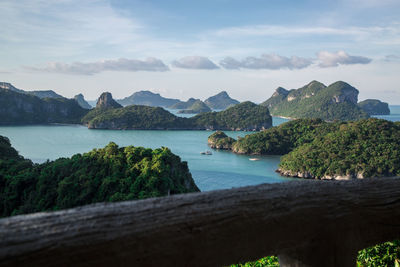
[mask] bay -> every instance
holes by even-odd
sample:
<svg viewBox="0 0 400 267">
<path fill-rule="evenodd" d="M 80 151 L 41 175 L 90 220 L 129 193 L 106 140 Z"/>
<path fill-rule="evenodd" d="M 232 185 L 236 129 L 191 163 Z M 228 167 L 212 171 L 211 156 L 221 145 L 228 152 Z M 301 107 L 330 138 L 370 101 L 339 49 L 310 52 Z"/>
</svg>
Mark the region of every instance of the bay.
<svg viewBox="0 0 400 267">
<path fill-rule="evenodd" d="M 132 145 L 152 148 L 169 147 L 173 153 L 180 156 L 182 160 L 187 161 L 189 168 L 196 183 L 201 191 L 206 191 L 266 183 L 284 182 L 290 180 L 275 173 L 280 159 L 280 156 L 258 156 L 259 161 L 252 161 L 248 159 L 255 156 L 239 155 L 226 151 L 212 150 L 212 155 L 200 155 L 202 151 L 211 150 L 207 144 L 207 139 L 214 131 L 177 131 L 117 130 L 90 130 L 83 126 L 75 125 L 37 125 L 33 126 L 0 126 L 0 134 L 9 138 L 13 146 L 25 157 L 36 163 L 41 163 L 47 160 L 54 160 L 61 157 L 69 157 L 77 153 L 84 153 L 96 148 L 102 148 L 110 142 L 114 142 L 120 146 L 127 146 Z M 225 132 L 233 138 L 249 134 L 249 132 Z M 283 120 L 279 119 L 279 123 Z"/>
<path fill-rule="evenodd" d="M 227 151 L 212 150 L 213 155 L 201 155 L 200 152 L 210 149 L 207 144 L 207 138 L 213 131 L 157 131 L 135 130 L 124 131 L 116 130 L 90 130 L 83 126 L 75 125 L 38 125 L 34 126 L 0 126 L 0 135 L 6 136 L 10 139 L 13 146 L 25 157 L 36 163 L 40 163 L 49 160 L 54 160 L 60 157 L 69 157 L 77 153 L 84 153 L 96 148 L 103 147 L 112 141 L 121 146 L 127 146 L 132 145 L 153 148 L 168 147 L 183 160 L 188 162 L 189 168 L 196 183 L 201 191 L 206 191 L 266 183 L 273 183 L 289 181 L 292 179 L 282 177 L 275 172 L 280 160 L 280 156 L 257 156 L 258 161 L 249 161 L 253 156 L 237 155 Z M 390 106 L 391 115 L 379 116 L 374 117 L 395 121 L 400 121 L 400 106 Z M 232 137 L 244 136 L 250 132 L 225 132 Z M 286 119 L 273 117 L 273 125 L 276 126 L 287 121 Z M 184 116 L 194 116 L 185 113 Z M 176 110 L 170 111 L 176 114 Z"/>
</svg>

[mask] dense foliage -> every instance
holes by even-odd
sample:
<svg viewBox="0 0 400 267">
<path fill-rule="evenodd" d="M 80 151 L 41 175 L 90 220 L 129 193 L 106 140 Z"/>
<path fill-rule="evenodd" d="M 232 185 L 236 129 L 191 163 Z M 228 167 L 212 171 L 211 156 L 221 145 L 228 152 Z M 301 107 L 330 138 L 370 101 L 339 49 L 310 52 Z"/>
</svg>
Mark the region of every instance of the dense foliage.
<svg viewBox="0 0 400 267">
<path fill-rule="evenodd" d="M 196 100 L 193 104 L 186 109 L 184 110 L 179 111 L 178 113 L 191 114 L 195 114 L 199 113 L 210 112 L 211 110 L 205 103 L 200 100 Z"/>
<path fill-rule="evenodd" d="M 245 102 L 220 112 L 209 112 L 200 114 L 190 118 L 186 118 L 178 117 L 159 107 L 154 107 L 135 105 L 122 108 L 111 108 L 105 109 L 97 108 L 90 111 L 81 121 L 90 128 L 117 129 L 197 129 L 201 130 L 206 129 L 210 129 L 249 130 L 267 128 L 271 127 L 272 123 L 272 118 L 269 114 L 268 108 L 249 102 Z"/>
<path fill-rule="evenodd" d="M 282 155 L 288 153 L 300 145 L 311 142 L 315 137 L 315 136 L 329 132 L 336 127 L 336 123 L 334 124 L 325 122 L 320 119 L 298 119 L 280 125 L 254 134 L 247 135 L 243 138 L 240 138 L 233 144 L 232 149 L 234 153 L 249 154 Z"/>
<path fill-rule="evenodd" d="M 209 136 L 208 139 L 208 144 L 209 144 L 211 148 L 221 149 L 225 149 L 228 150 L 232 149 L 232 145 L 237 141 L 234 138 L 227 136 L 224 132 L 220 131 L 216 131 L 216 132 Z"/>
<path fill-rule="evenodd" d="M 368 99 L 358 103 L 358 106 L 366 112 L 367 114 L 372 115 L 389 115 L 390 113 L 390 111 L 388 103 L 382 102 L 380 100 L 372 99 Z"/>
<path fill-rule="evenodd" d="M 319 178 L 336 176 L 365 177 L 395 176 L 400 175 L 400 123 L 394 123 L 389 121 L 376 119 L 367 119 L 354 122 L 340 124 L 337 129 L 326 134 L 318 134 L 313 141 L 299 146 L 289 153 L 281 158 L 280 169 L 296 173 L 308 173 L 310 177 Z"/>
<path fill-rule="evenodd" d="M 14 91 L 0 88 L 0 124 L 35 124 L 58 123 L 79 123 L 81 118 L 87 113 L 87 110 L 80 107 L 76 101 L 72 99 L 60 98 L 40 98 L 29 94 L 16 92 Z"/>
<path fill-rule="evenodd" d="M 175 155 L 167 148 L 162 148 L 153 150 L 140 147 L 118 147 L 114 142 L 101 149 L 95 149 L 88 153 L 74 155 L 70 158 L 62 158 L 41 164 L 35 164 L 18 156 L 10 145 L 8 139 L 1 137 L 0 142 L 1 156 L 4 151 L 8 153 L 9 157 L 2 156 L 0 160 L 0 216 L 7 216 L 26 213 L 55 210 L 74 207 L 97 202 L 130 200 L 161 196 L 180 193 L 199 191 L 192 178 L 186 162 L 181 162 L 179 157 Z"/>
<path fill-rule="evenodd" d="M 209 129 L 218 130 L 259 130 L 265 128 L 270 128 L 272 125 L 272 117 L 270 116 L 268 108 L 263 106 L 257 105 L 251 102 L 247 101 L 233 106 L 223 111 L 219 112 L 211 112 L 203 113 L 188 119 L 200 126 L 204 126 Z"/>
<path fill-rule="evenodd" d="M 355 120 L 370 117 L 361 108 L 357 106 L 357 102 L 358 90 L 346 83 L 341 81 L 333 83 L 327 87 L 321 83 L 316 81 L 314 81 L 309 84 L 301 88 L 289 91 L 282 88 L 278 88 L 271 98 L 261 104 L 269 107 L 271 114 L 275 116 L 281 116 L 293 118 L 319 118 L 330 121 L 337 120 Z"/>
</svg>

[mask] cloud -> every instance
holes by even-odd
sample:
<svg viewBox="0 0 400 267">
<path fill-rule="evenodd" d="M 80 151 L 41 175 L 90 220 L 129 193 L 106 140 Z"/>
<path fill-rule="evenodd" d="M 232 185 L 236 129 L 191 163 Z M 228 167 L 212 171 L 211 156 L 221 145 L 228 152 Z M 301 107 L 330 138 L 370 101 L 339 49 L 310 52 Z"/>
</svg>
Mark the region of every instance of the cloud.
<svg viewBox="0 0 400 267">
<path fill-rule="evenodd" d="M 390 62 L 396 62 L 400 61 L 400 57 L 399 55 L 389 54 L 391 55 L 386 55 L 384 59 L 385 61 Z"/>
<path fill-rule="evenodd" d="M 59 73 L 72 74 L 87 75 L 91 75 L 105 71 L 157 71 L 155 72 L 163 71 L 167 71 L 170 69 L 160 59 L 152 58 L 148 58 L 145 60 L 141 60 L 120 58 L 115 60 L 105 60 L 96 62 L 84 63 L 80 62 L 76 62 L 69 64 L 57 62 L 48 63 L 46 67 L 25 67 L 26 69 L 34 71 L 48 72 Z"/>
<path fill-rule="evenodd" d="M 319 64 L 320 67 L 336 67 L 340 65 L 361 64 L 367 64 L 373 61 L 369 58 L 361 56 L 352 56 L 343 51 L 339 51 L 335 53 L 333 53 L 326 51 L 322 51 L 318 53 L 317 57 L 320 63 Z"/>
<path fill-rule="evenodd" d="M 206 57 L 196 56 L 188 56 L 182 58 L 178 60 L 173 61 L 172 64 L 173 66 L 178 68 L 193 69 L 207 69 L 209 70 L 214 69 L 218 69 L 219 67 L 214 63 Z"/>
<path fill-rule="evenodd" d="M 304 58 L 295 56 L 289 57 L 282 56 L 274 54 L 264 54 L 259 57 L 248 57 L 240 61 L 237 60 L 231 57 L 226 57 L 225 59 L 221 60 L 219 64 L 226 69 L 278 69 L 288 68 L 289 69 L 301 69 L 307 67 L 313 63 L 311 59 Z"/>
</svg>

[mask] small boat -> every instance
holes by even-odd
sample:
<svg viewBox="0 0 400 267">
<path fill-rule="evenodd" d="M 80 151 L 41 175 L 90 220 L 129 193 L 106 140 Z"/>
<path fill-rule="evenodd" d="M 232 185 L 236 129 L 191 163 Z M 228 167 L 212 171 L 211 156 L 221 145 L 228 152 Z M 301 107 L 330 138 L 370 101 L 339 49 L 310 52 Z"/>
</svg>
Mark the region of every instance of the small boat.
<svg viewBox="0 0 400 267">
<path fill-rule="evenodd" d="M 261 159 L 258 158 L 249 158 L 250 161 L 257 161 Z"/>
<path fill-rule="evenodd" d="M 212 155 L 212 152 L 207 150 L 207 151 L 200 152 L 200 154 L 205 155 Z"/>
</svg>

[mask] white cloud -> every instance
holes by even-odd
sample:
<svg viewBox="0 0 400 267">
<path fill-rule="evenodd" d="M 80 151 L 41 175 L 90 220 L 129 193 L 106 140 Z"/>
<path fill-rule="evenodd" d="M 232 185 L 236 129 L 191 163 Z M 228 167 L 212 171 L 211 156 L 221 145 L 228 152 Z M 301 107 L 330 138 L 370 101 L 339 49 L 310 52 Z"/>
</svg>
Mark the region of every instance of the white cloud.
<svg viewBox="0 0 400 267">
<path fill-rule="evenodd" d="M 182 58 L 178 60 L 173 61 L 172 64 L 175 67 L 189 69 L 209 69 L 207 70 L 214 69 L 218 69 L 219 67 L 209 59 L 207 57 L 197 56 L 188 56 Z"/>
<path fill-rule="evenodd" d="M 391 55 L 386 55 L 384 59 L 385 61 L 390 62 L 398 62 L 400 61 L 400 57 L 399 55 L 389 54 Z"/>
<path fill-rule="evenodd" d="M 361 64 L 367 64 L 371 62 L 371 59 L 366 57 L 360 56 L 352 56 L 343 51 L 339 51 L 335 53 L 333 53 L 326 51 L 320 51 L 317 56 L 319 61 L 319 66 L 322 67 L 335 67 L 340 65 Z"/>
<path fill-rule="evenodd" d="M 145 60 L 141 60 L 120 58 L 115 60 L 104 60 L 96 62 L 85 63 L 79 62 L 75 62 L 71 64 L 67 64 L 58 62 L 48 63 L 46 67 L 24 67 L 27 69 L 33 71 L 45 72 L 60 73 L 70 74 L 91 75 L 105 71 L 154 71 L 158 72 L 167 71 L 170 69 L 159 59 L 153 58 L 148 58 Z"/>
<path fill-rule="evenodd" d="M 264 54 L 259 57 L 248 57 L 240 61 L 237 60 L 231 57 L 228 57 L 220 61 L 220 65 L 227 69 L 241 69 L 239 68 L 248 69 L 280 69 L 284 68 L 293 69 L 299 69 L 307 67 L 312 64 L 312 60 L 305 58 L 295 56 L 289 57 L 282 56 L 274 54 Z"/>
</svg>

